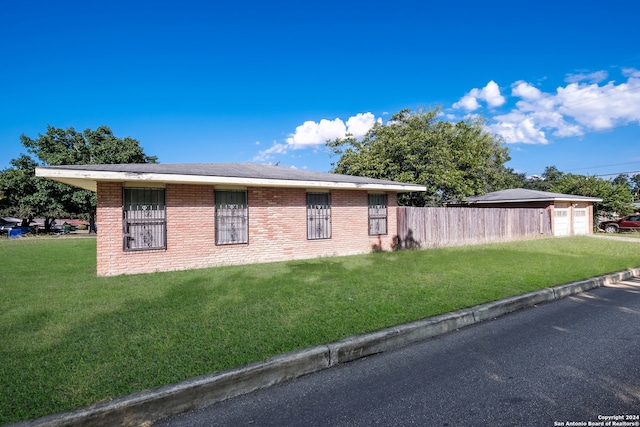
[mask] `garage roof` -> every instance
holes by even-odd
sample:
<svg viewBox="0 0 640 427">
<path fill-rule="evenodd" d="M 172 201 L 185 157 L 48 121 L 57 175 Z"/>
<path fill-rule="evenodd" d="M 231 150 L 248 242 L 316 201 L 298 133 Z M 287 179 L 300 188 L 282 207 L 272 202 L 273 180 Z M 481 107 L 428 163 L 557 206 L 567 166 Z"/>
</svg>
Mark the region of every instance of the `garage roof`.
<svg viewBox="0 0 640 427">
<path fill-rule="evenodd" d="M 478 196 L 468 197 L 463 200 L 464 203 L 471 204 L 496 203 L 531 202 L 550 201 L 574 202 L 576 201 L 601 202 L 601 198 L 588 197 L 584 196 L 572 195 L 541 191 L 519 188 L 521 189 L 510 189 L 493 192 Z"/>
<path fill-rule="evenodd" d="M 276 187 L 295 187 L 325 189 L 346 189 L 379 190 L 406 192 L 417 192 L 426 191 L 426 187 L 421 185 L 363 177 L 295 169 L 275 166 L 250 163 L 212 163 L 178 164 L 144 163 L 140 164 L 110 164 L 49 166 L 36 168 L 36 175 L 96 192 L 98 181 L 125 182 L 133 184 L 154 183 L 170 183 L 220 185 L 234 185 Z"/>
</svg>

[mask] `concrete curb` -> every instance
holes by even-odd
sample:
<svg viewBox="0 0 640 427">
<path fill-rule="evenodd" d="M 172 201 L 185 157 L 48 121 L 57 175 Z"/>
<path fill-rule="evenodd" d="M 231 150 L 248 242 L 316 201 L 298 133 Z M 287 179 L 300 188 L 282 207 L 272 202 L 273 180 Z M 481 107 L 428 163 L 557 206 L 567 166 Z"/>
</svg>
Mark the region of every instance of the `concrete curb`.
<svg viewBox="0 0 640 427">
<path fill-rule="evenodd" d="M 267 360 L 212 374 L 201 376 L 178 383 L 143 391 L 86 407 L 71 412 L 49 415 L 38 419 L 12 424 L 6 427 L 54 427 L 71 426 L 98 427 L 118 425 L 123 426 L 150 426 L 154 421 L 173 415 L 202 407 L 337 365 L 375 354 L 395 349 L 477 323 L 504 315 L 525 308 L 560 299 L 599 287 L 640 276 L 640 267 L 616 273 L 548 288 L 405 324 L 362 335 L 351 337 L 335 342 L 276 356 Z"/>
<path fill-rule="evenodd" d="M 480 322 L 498 317 L 502 315 L 554 300 L 554 293 L 552 289 L 546 288 L 532 292 L 507 298 L 497 301 L 484 304 L 474 307 L 473 313 L 476 322 Z"/>
<path fill-rule="evenodd" d="M 469 309 L 455 312 L 396 326 L 367 334 L 347 338 L 327 345 L 330 355 L 330 366 L 348 362 L 371 355 L 391 350 L 445 333 L 475 323 L 473 312 Z"/>
</svg>

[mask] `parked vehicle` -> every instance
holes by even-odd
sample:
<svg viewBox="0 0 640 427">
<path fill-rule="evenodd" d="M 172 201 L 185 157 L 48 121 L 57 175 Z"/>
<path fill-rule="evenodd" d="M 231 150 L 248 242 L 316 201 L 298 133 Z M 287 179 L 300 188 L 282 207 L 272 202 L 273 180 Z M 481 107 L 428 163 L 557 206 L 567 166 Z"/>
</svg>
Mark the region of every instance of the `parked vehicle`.
<svg viewBox="0 0 640 427">
<path fill-rule="evenodd" d="M 31 227 L 23 227 L 18 225 L 12 226 L 14 225 L 0 225 L 0 235 L 6 235 L 10 238 L 20 237 L 26 234 L 31 232 Z"/>
<path fill-rule="evenodd" d="M 619 219 L 615 220 L 608 221 L 604 221 L 599 224 L 599 228 L 608 233 L 616 233 L 622 231 L 640 231 L 640 215 L 636 214 Z"/>
<path fill-rule="evenodd" d="M 17 227 L 18 227 L 19 223 L 14 221 L 9 221 L 3 218 L 0 218 L 0 234 L 8 234 L 8 232 Z"/>
</svg>

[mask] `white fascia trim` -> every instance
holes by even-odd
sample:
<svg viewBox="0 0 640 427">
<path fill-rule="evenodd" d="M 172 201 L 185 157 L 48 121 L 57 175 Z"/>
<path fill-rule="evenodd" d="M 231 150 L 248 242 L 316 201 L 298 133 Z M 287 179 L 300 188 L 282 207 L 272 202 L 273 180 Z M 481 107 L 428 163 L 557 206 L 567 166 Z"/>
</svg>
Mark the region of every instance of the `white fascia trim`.
<svg viewBox="0 0 640 427">
<path fill-rule="evenodd" d="M 351 183 L 335 181 L 309 181 L 251 178 L 213 176 L 191 175 L 122 172 L 52 169 L 44 169 L 36 168 L 36 176 L 62 181 L 79 180 L 129 182 L 152 182 L 219 185 L 233 185 L 267 187 L 310 188 L 341 189 L 384 190 L 390 191 L 415 192 L 426 191 L 426 187 L 412 184 L 367 184 Z"/>
</svg>

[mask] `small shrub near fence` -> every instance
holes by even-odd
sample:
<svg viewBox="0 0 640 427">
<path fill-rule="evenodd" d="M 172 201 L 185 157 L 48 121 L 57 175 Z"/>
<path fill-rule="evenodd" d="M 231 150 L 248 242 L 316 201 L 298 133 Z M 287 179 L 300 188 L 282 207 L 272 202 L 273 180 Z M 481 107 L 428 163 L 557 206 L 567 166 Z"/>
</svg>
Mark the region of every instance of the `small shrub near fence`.
<svg viewBox="0 0 640 427">
<path fill-rule="evenodd" d="M 549 211 L 545 209 L 533 208 L 472 208 L 456 207 L 446 208 L 424 207 L 398 207 L 398 247 L 404 249 L 452 246 L 501 242 L 541 237 L 552 237 L 551 219 Z"/>
</svg>

